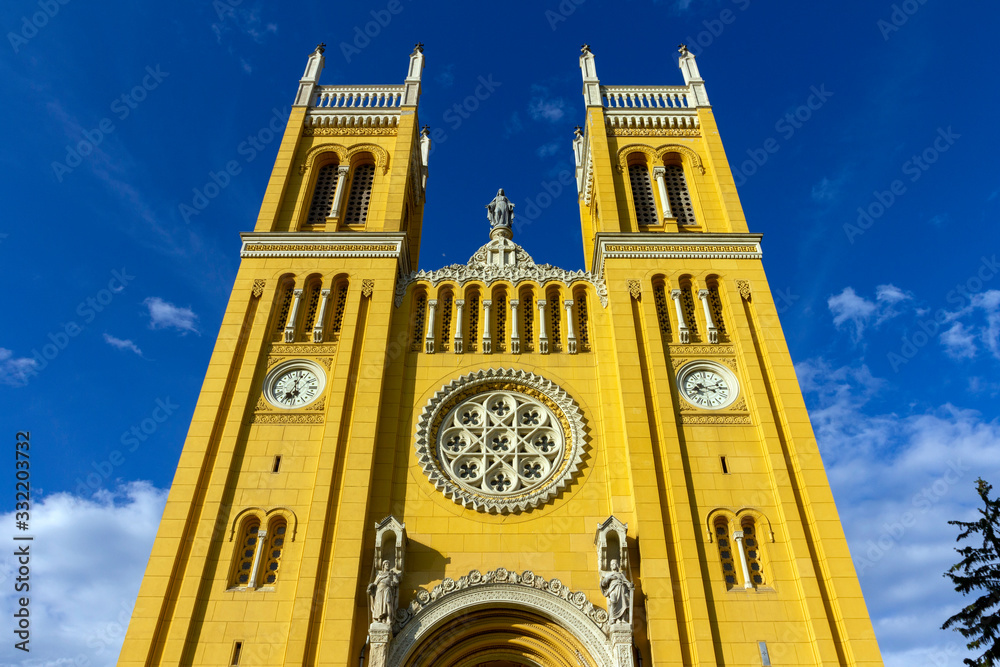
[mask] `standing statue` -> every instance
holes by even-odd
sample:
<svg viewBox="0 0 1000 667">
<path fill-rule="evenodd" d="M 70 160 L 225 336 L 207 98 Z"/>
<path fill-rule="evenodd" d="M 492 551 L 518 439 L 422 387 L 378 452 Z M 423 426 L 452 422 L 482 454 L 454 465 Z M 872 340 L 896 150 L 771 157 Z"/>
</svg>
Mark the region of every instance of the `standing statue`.
<svg viewBox="0 0 1000 667">
<path fill-rule="evenodd" d="M 514 216 L 514 206 L 505 195 L 503 189 L 501 188 L 494 199 L 486 206 L 487 210 L 487 217 L 491 224 L 491 236 L 493 230 L 502 229 L 507 230 L 511 229 Z"/>
<path fill-rule="evenodd" d="M 626 623 L 631 624 L 631 604 L 634 585 L 620 570 L 618 560 L 614 559 L 610 561 L 610 572 L 602 577 L 600 583 L 602 594 L 606 597 L 610 622 L 613 626 L 616 623 Z"/>
<path fill-rule="evenodd" d="M 398 604 L 398 590 L 401 572 L 391 568 L 388 560 L 382 560 L 381 569 L 367 589 L 370 600 L 370 605 L 373 622 L 392 624 Z"/>
</svg>

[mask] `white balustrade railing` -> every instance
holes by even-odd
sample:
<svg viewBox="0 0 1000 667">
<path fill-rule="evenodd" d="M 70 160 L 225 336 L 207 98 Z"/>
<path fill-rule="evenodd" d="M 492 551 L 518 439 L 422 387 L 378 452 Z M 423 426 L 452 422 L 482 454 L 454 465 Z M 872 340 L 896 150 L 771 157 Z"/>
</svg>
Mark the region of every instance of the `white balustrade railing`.
<svg viewBox="0 0 1000 667">
<path fill-rule="evenodd" d="M 397 86 L 318 86 L 312 107 L 330 109 L 377 109 L 400 108 L 405 86 Z"/>
<path fill-rule="evenodd" d="M 688 86 L 665 86 L 657 87 L 635 86 L 601 86 L 600 89 L 604 108 L 654 109 L 680 109 L 692 108 L 696 106 L 694 97 L 691 90 Z"/>
</svg>

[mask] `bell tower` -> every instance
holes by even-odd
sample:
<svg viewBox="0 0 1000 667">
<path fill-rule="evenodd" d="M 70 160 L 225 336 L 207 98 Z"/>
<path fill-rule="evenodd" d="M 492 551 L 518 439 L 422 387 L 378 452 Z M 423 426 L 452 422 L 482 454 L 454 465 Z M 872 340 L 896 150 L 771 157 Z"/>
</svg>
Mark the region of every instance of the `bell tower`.
<svg viewBox="0 0 1000 667">
<path fill-rule="evenodd" d="M 322 86 L 323 45 L 309 56 L 254 231 L 243 234 L 240 266 L 119 660 L 129 667 L 253 665 L 300 667 L 495 667 L 527 665 L 606 667 L 752 665 L 881 665 L 880 655 L 763 268 L 763 237 L 748 230 L 698 65 L 686 47 L 679 51 L 683 85 L 603 85 L 590 47 L 580 53 L 585 119 L 572 138 L 586 268 L 574 271 L 535 262 L 526 247 L 548 241 L 542 236 L 515 238 L 517 206 L 499 186 L 467 218 L 482 227 L 482 242 L 465 263 L 417 271 L 430 139 L 416 119 L 425 54 L 416 45 L 402 85 Z"/>
</svg>

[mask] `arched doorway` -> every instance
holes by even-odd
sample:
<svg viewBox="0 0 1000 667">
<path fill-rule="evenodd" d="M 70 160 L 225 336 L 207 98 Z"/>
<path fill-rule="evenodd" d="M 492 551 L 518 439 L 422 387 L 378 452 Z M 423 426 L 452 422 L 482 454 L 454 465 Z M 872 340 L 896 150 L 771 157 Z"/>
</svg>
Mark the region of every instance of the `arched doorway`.
<svg viewBox="0 0 1000 667">
<path fill-rule="evenodd" d="M 484 608 L 451 617 L 425 636 L 413 649 L 403 665 L 407 667 L 420 667 L 432 665 L 437 667 L 578 667 L 582 664 L 595 665 L 586 647 L 567 630 L 540 615 L 525 610 Z"/>
<path fill-rule="evenodd" d="M 612 656 L 605 611 L 592 605 L 581 592 L 572 592 L 557 580 L 547 581 L 529 572 L 519 575 L 500 568 L 485 575 L 475 571 L 457 581 L 446 579 L 430 593 L 421 590 L 409 607 L 405 608 L 397 631 L 391 642 L 385 664 L 390 667 L 613 667 L 616 663 Z"/>
</svg>

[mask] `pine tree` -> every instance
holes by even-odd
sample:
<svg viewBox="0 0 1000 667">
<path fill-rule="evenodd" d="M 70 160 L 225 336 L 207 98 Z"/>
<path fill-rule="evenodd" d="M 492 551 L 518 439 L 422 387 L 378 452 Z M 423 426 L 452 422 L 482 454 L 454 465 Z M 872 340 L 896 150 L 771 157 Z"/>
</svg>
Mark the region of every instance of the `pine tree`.
<svg viewBox="0 0 1000 667">
<path fill-rule="evenodd" d="M 967 647 L 974 651 L 985 650 L 977 659 L 964 659 L 964 664 L 976 667 L 992 667 L 1000 662 L 1000 614 L 995 613 L 1000 600 L 1000 499 L 992 499 L 988 496 L 993 486 L 979 478 L 977 482 L 977 490 L 984 504 L 979 510 L 981 518 L 973 522 L 949 521 L 949 525 L 956 525 L 962 529 L 956 541 L 961 542 L 974 533 L 982 535 L 982 547 L 966 546 L 955 549 L 963 558 L 943 575 L 954 583 L 955 590 L 966 596 L 972 593 L 979 595 L 976 600 L 945 621 L 941 629 L 953 628 L 969 640 Z"/>
</svg>

